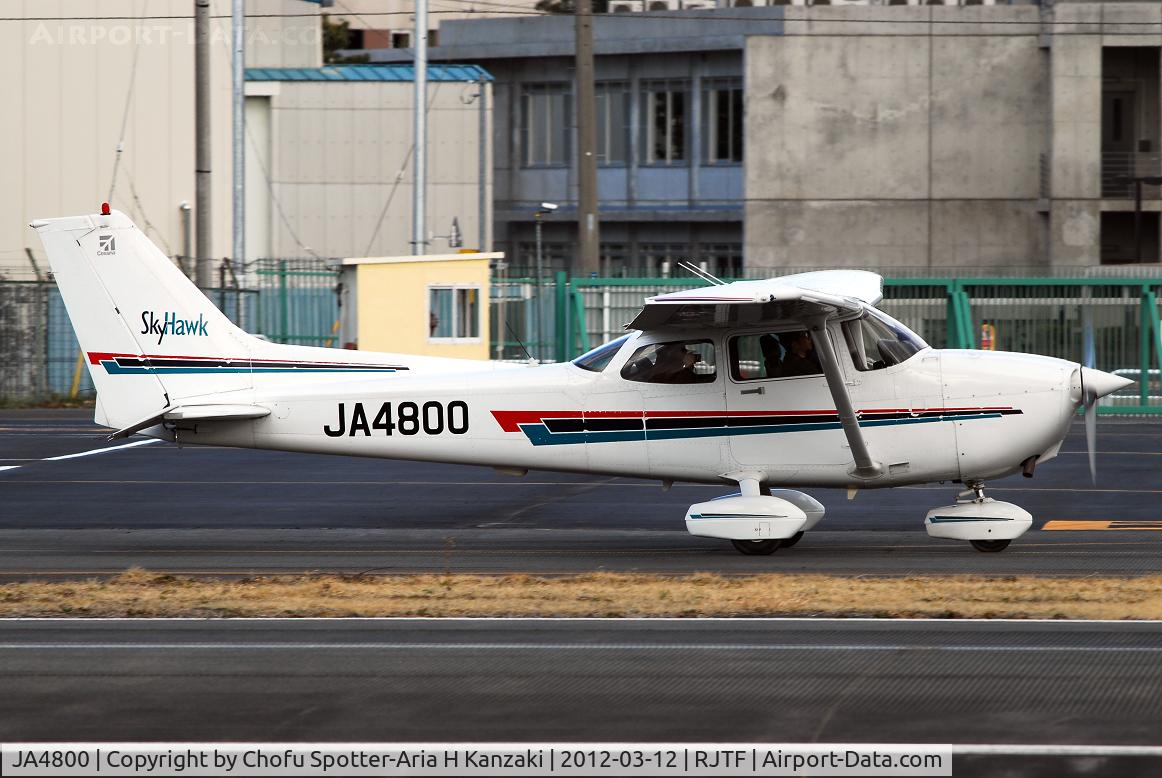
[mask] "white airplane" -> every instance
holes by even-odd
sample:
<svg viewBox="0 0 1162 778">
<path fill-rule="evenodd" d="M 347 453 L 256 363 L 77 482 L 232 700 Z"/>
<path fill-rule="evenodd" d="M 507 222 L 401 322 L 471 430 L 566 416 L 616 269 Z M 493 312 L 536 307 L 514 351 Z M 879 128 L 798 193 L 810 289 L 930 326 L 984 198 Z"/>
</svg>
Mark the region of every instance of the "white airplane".
<svg viewBox="0 0 1162 778">
<path fill-rule="evenodd" d="M 930 510 L 923 523 L 932 537 L 967 540 L 979 551 L 1000 551 L 1029 528 L 1033 517 L 1018 506 L 984 497 L 984 481 L 1034 469 L 1057 454 L 1079 406 L 1085 406 L 1092 468 L 1095 401 L 1133 382 L 1061 359 L 1015 353 L 933 349 L 903 325 L 875 308 L 882 298 L 880 276 L 862 271 L 827 271 L 717 285 L 650 297 L 623 336 L 568 363 L 531 366 L 272 344 L 235 327 L 124 214 L 104 208 L 102 214 L 35 221 L 97 390 L 95 422 L 116 429 L 113 439 L 139 433 L 173 442 L 490 466 L 513 476 L 537 469 L 609 475 L 737 486 L 737 493 L 689 506 L 685 526 L 694 535 L 728 539 L 744 554 L 765 554 L 793 545 L 825 516 L 823 505 L 794 487 L 878 488 L 951 481 L 965 486 L 954 504 Z"/>
</svg>

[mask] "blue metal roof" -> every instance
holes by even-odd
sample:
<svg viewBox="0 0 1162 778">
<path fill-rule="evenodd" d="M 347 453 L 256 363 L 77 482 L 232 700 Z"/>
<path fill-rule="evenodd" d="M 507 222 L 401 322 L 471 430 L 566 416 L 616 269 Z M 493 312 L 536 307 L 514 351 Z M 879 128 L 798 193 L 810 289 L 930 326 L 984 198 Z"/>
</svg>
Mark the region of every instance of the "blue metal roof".
<svg viewBox="0 0 1162 778">
<path fill-rule="evenodd" d="M 327 81 L 350 82 L 412 82 L 414 78 L 414 66 L 410 64 L 357 64 L 353 65 L 333 65 L 320 68 L 247 68 L 246 81 Z M 428 64 L 427 77 L 430 82 L 464 82 L 484 80 L 492 81 L 493 77 L 484 69 L 475 65 L 441 64 Z"/>
</svg>

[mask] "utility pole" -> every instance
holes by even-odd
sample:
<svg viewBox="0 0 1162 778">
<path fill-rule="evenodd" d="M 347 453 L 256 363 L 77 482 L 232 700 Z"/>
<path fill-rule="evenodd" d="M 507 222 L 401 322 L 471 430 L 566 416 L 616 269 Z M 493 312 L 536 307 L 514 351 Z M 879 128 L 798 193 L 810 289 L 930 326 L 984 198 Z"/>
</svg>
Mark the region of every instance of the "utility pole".
<svg viewBox="0 0 1162 778">
<path fill-rule="evenodd" d="M 195 0 L 195 170 L 196 243 L 195 278 L 197 286 L 204 289 L 209 288 L 213 284 L 212 269 L 211 155 L 210 112 L 210 0 Z"/>
<path fill-rule="evenodd" d="M 488 219 L 488 191 L 487 187 L 488 165 L 488 83 L 482 75 L 478 83 L 479 87 L 478 124 L 478 143 L 479 147 L 478 170 L 479 185 L 478 200 L 479 237 L 478 241 L 479 251 L 484 252 L 492 251 L 488 239 L 489 230 Z"/>
<path fill-rule="evenodd" d="M 232 18 L 233 30 L 233 95 L 233 137 L 232 141 L 233 163 L 233 262 L 240 268 L 245 261 L 245 66 L 245 0 L 233 0 Z"/>
<path fill-rule="evenodd" d="M 599 229 L 597 206 L 597 168 L 595 112 L 595 83 L 592 22 L 592 0 L 576 0 L 575 13 L 577 115 L 578 119 L 578 222 L 579 250 L 577 260 L 577 270 L 586 274 L 600 272 Z"/>
<path fill-rule="evenodd" d="M 417 255 L 425 254 L 427 245 L 425 209 L 426 165 L 427 56 L 427 0 L 416 0 L 414 39 L 414 99 L 413 104 L 414 124 L 413 187 L 413 253 Z"/>
</svg>

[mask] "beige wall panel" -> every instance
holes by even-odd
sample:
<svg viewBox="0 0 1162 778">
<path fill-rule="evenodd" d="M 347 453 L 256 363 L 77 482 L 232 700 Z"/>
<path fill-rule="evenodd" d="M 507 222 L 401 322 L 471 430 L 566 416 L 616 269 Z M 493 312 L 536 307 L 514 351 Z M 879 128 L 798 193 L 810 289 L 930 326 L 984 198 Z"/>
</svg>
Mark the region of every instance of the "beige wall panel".
<svg viewBox="0 0 1162 778">
<path fill-rule="evenodd" d="M 763 155 L 748 155 L 746 191 L 748 198 L 857 198 L 874 197 L 915 198 L 927 196 L 928 90 L 928 40 L 909 38 L 906 44 L 892 37 L 757 37 L 748 39 L 746 54 L 747 105 L 746 148 L 766 150 Z"/>
<path fill-rule="evenodd" d="M 1101 40 L 1098 36 L 1076 35 L 1060 35 L 1055 37 L 1051 51 L 1051 98 L 1052 154 L 1051 176 L 1052 196 L 1056 198 L 1095 198 L 1100 196 L 1101 96 Z"/>
<path fill-rule="evenodd" d="M 802 201 L 796 202 L 770 201 L 747 203 L 745 249 L 749 267 L 783 267 L 828 269 L 846 267 L 921 267 L 927 265 L 928 206 L 926 202 L 886 201 Z"/>
<path fill-rule="evenodd" d="M 1101 240 L 1099 204 L 1095 201 L 1073 201 L 1062 200 L 1053 202 L 1050 218 L 1050 261 L 1055 267 L 1099 264 Z"/>
<path fill-rule="evenodd" d="M 1039 215 L 1031 201 L 952 201 L 933 202 L 932 226 L 933 266 L 964 268 L 971 271 L 989 268 L 1041 266 L 1045 264 L 1046 248 L 1043 244 L 1042 227 L 1044 217 Z"/>
<path fill-rule="evenodd" d="M 991 36 L 940 40 L 933 53 L 932 189 L 935 198 L 1037 198 L 1039 194 L 1039 156 L 1046 148 L 1048 56 L 1033 37 Z"/>
</svg>

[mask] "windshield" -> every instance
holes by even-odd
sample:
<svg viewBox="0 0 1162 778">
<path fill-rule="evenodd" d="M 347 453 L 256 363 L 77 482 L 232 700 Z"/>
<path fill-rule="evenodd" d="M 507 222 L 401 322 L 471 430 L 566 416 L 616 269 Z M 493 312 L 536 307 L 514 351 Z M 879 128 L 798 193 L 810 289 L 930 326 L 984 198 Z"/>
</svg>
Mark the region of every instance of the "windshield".
<svg viewBox="0 0 1162 778">
<path fill-rule="evenodd" d="M 602 372 L 630 336 L 627 334 L 600 346 L 582 355 L 573 361 L 573 364 L 583 369 L 595 372 Z"/>
<path fill-rule="evenodd" d="M 901 363 L 928 346 L 922 339 L 903 325 L 876 309 L 869 309 L 859 318 L 843 322 L 842 329 L 845 341 L 856 369 L 862 371 L 878 370 Z"/>
</svg>

